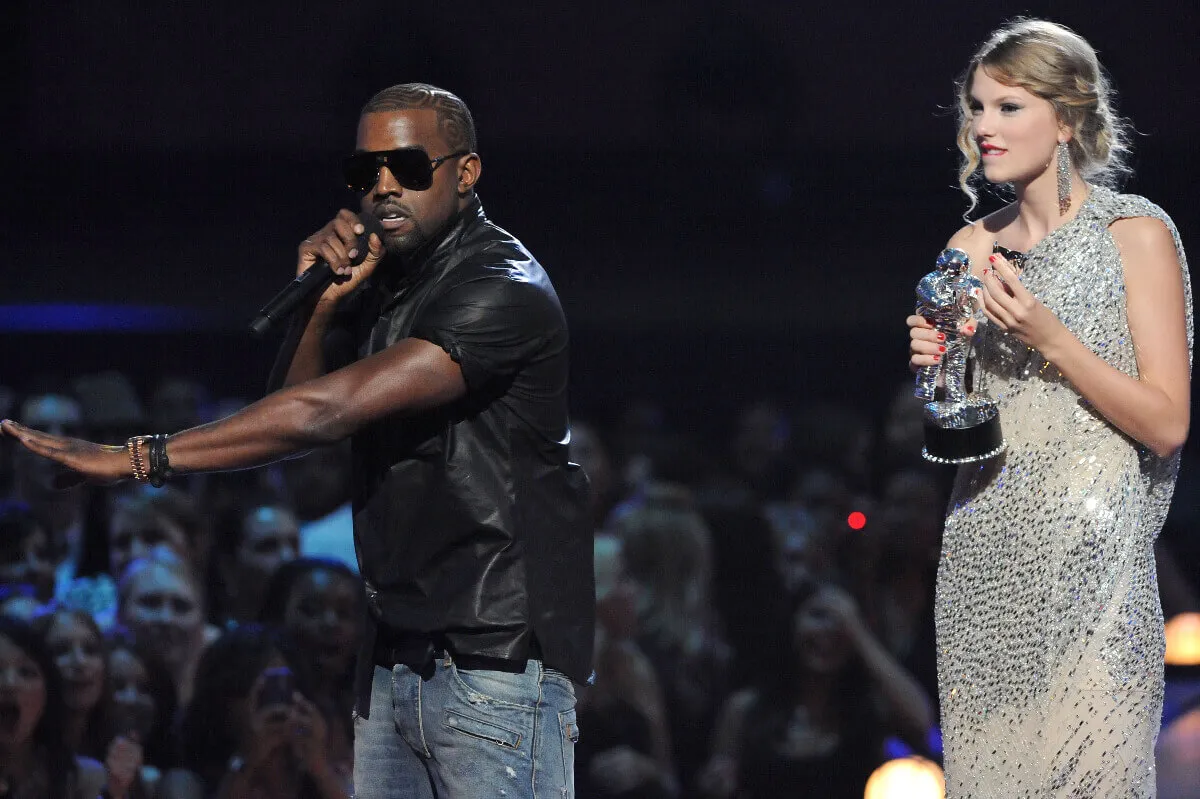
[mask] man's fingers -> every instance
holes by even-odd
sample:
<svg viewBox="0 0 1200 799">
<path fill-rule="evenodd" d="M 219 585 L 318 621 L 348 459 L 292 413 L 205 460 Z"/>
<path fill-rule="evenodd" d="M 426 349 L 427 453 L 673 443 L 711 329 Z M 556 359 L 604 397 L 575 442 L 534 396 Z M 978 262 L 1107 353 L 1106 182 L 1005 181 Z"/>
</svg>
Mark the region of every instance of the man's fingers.
<svg viewBox="0 0 1200 799">
<path fill-rule="evenodd" d="M 320 257 L 324 259 L 337 274 L 349 273 L 350 261 L 346 248 L 336 235 L 331 235 L 321 241 L 319 251 Z"/>
<path fill-rule="evenodd" d="M 31 451 L 46 457 L 52 457 L 56 450 L 54 446 L 54 437 L 40 431 L 34 430 L 7 420 L 3 424 L 7 433 L 18 440 L 21 444 Z"/>
<path fill-rule="evenodd" d="M 356 247 L 358 234 L 355 230 L 363 228 L 356 218 L 347 218 L 343 217 L 339 214 L 338 218 L 334 220 L 334 230 L 348 254 L 352 250 Z"/>
<path fill-rule="evenodd" d="M 358 216 L 353 212 L 347 209 L 340 209 L 335 220 L 347 223 L 347 229 L 351 232 L 352 236 L 351 240 L 361 234 L 365 228 L 363 226 Z"/>
</svg>

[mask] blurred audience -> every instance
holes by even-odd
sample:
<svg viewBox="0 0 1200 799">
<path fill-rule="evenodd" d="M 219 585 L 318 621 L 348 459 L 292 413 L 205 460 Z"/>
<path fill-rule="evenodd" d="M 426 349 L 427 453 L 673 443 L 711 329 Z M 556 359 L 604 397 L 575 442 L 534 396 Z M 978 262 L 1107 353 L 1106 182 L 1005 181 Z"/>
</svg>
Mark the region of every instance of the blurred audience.
<svg viewBox="0 0 1200 799">
<path fill-rule="evenodd" d="M 145 557 L 158 547 L 165 547 L 187 562 L 198 574 L 203 574 L 209 557 L 210 537 L 203 518 L 194 500 L 182 491 L 169 487 L 157 489 L 139 484 L 117 499 L 112 512 L 106 555 L 108 563 L 105 570 L 119 578 L 133 561 Z"/>
<path fill-rule="evenodd" d="M 34 626 L 52 656 L 61 681 L 64 716 L 64 741 L 74 752 L 99 758 L 106 744 L 107 718 L 106 671 L 107 667 L 103 636 L 91 615 L 81 610 L 60 609 L 42 615 L 35 620 Z"/>
<path fill-rule="evenodd" d="M 282 631 L 306 655 L 312 682 L 310 698 L 328 718 L 335 720 L 329 727 L 329 747 L 331 755 L 337 762 L 351 763 L 353 735 L 352 721 L 354 666 L 363 625 L 365 597 L 363 585 L 357 574 L 338 561 L 303 558 L 282 564 L 275 572 L 267 588 L 260 617 L 262 624 Z"/>
<path fill-rule="evenodd" d="M 230 508 L 217 522 L 213 560 L 212 594 L 214 617 L 222 627 L 229 628 L 258 618 L 270 577 L 281 565 L 297 558 L 300 550 L 299 524 L 294 513 L 284 500 L 274 495 L 261 494 L 244 498 Z"/>
<path fill-rule="evenodd" d="M 576 748 L 576 793 L 579 798 L 620 797 L 624 799 L 655 799 L 677 795 L 678 785 L 671 749 L 667 709 L 653 665 L 636 642 L 638 627 L 636 606 L 637 588 L 625 570 L 621 540 L 614 535 L 598 535 L 594 542 L 597 613 L 594 685 L 579 693 L 578 722 L 586 734 L 581 736 Z"/>
<path fill-rule="evenodd" d="M 650 396 L 613 410 L 607 424 L 575 422 L 570 456 L 585 467 L 592 485 L 597 619 L 594 683 L 580 687 L 576 787 L 579 798 L 670 799 L 783 796 L 860 797 L 871 769 L 904 747 L 936 758 L 936 662 L 932 607 L 949 470 L 932 470 L 920 457 L 922 412 L 907 380 L 880 410 L 880 424 L 843 405 L 736 396 L 706 437 L 674 429 L 672 410 Z M 114 799 L 179 799 L 264 796 L 351 797 L 353 666 L 362 635 L 364 599 L 353 543 L 352 477 L 345 444 L 267 468 L 192 477 L 161 489 L 135 484 L 59 488 L 64 475 L 23 451 L 0 443 L 0 796 L 95 799 L 103 786 Z M 30 427 L 118 442 L 131 433 L 189 428 L 243 402 L 212 402 L 208 388 L 186 378 L 151 379 L 148 404 L 122 374 L 103 373 L 74 379 L 41 379 L 20 394 L 0 388 L 0 402 Z M 1197 609 L 1188 526 L 1179 523 L 1158 547 L 1165 607 L 1171 612 Z"/>
<path fill-rule="evenodd" d="M 75 576 L 83 552 L 86 510 L 90 489 L 83 484 L 61 489 L 56 480 L 61 474 L 51 462 L 33 455 L 21 447 L 10 447 L 13 469 L 12 498 L 26 504 L 41 524 L 49 540 L 50 550 L 56 564 L 55 593 L 62 592 Z M 55 389 L 29 395 L 18 407 L 17 421 L 32 428 L 60 435 L 79 436 L 86 432 L 81 403 L 65 389 Z"/>
<path fill-rule="evenodd" d="M 76 756 L 65 739 L 66 716 L 61 680 L 53 658 L 40 635 L 24 622 L 0 616 L 0 795 L 22 799 L 95 799 L 106 784 L 115 799 L 126 799 L 129 784 L 121 785 L 122 773 L 109 775 L 97 761 Z"/>
<path fill-rule="evenodd" d="M 205 598 L 202 585 L 191 566 L 168 549 L 158 548 L 147 557 L 133 562 L 125 571 L 119 584 L 119 622 L 139 640 L 159 654 L 171 674 L 179 703 L 184 706 L 190 701 L 194 686 L 195 673 L 206 642 L 213 636 L 205 627 Z"/>
<path fill-rule="evenodd" d="M 210 411 L 211 400 L 205 387 L 193 380 L 183 377 L 171 376 L 159 380 L 151 391 L 149 407 L 149 429 L 169 434 L 196 426 L 210 420 L 211 416 Z"/>
<path fill-rule="evenodd" d="M 175 719 L 178 705 L 174 686 L 169 672 L 159 656 L 151 649 L 138 643 L 129 632 L 120 632 L 109 639 L 107 664 L 108 720 L 107 738 L 111 744 L 119 738 L 142 743 L 142 763 L 139 776 L 140 793 L 148 797 L 157 796 L 162 773 L 176 764 Z"/>
<path fill-rule="evenodd" d="M 329 720 L 311 700 L 314 691 L 304 658 L 285 637 L 250 623 L 225 633 L 207 649 L 197 672 L 195 698 L 182 718 L 181 735 L 186 770 L 177 770 L 164 776 L 164 789 L 179 797 L 244 797 L 257 796 L 338 799 L 350 796 L 351 763 L 330 756 Z"/>
<path fill-rule="evenodd" d="M 358 566 L 353 537 L 353 514 L 351 506 L 351 468 L 349 440 L 314 450 L 302 457 L 290 459 L 279 465 L 284 494 L 299 521 L 300 553 L 308 557 L 326 558 L 340 561 L 357 574 Z"/>
<path fill-rule="evenodd" d="M 711 590 L 711 535 L 686 488 L 660 483 L 648 487 L 640 504 L 615 521 L 614 531 L 621 541 L 625 567 L 635 586 L 635 609 L 640 631 L 638 642 L 652 663 L 663 692 L 669 720 L 669 737 L 674 746 L 680 780 L 685 789 L 703 762 L 708 738 L 722 694 L 727 689 L 732 655 L 721 635 Z"/>
<path fill-rule="evenodd" d="M 601 529 L 617 500 L 618 485 L 614 468 L 610 455 L 596 428 L 587 423 L 576 420 L 572 423 L 569 453 L 571 460 L 579 464 L 588 476 L 590 488 L 590 509 L 595 529 Z"/>
<path fill-rule="evenodd" d="M 55 571 L 56 565 L 47 533 L 28 506 L 17 502 L 1 502 L 0 507 L 0 584 L 8 586 L 24 586 L 28 588 L 28 595 L 40 603 L 47 603 L 53 598 L 55 586 Z"/>
<path fill-rule="evenodd" d="M 732 695 L 725 704 L 713 739 L 712 754 L 699 779 L 700 792 L 707 797 L 780 797 L 804 787 L 806 794 L 829 799 L 860 799 L 868 776 L 885 759 L 884 739 L 893 732 L 920 746 L 934 719 L 928 697 L 868 629 L 849 593 L 833 583 L 812 584 L 798 596 L 788 656 L 780 659 L 774 676 Z"/>
</svg>

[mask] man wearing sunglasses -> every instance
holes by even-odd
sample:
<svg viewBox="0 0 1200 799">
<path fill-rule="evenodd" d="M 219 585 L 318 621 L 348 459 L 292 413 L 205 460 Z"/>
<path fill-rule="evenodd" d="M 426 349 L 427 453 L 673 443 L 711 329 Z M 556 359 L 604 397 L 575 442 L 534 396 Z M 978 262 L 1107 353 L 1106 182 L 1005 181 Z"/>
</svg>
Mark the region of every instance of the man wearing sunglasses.
<svg viewBox="0 0 1200 799">
<path fill-rule="evenodd" d="M 166 437 L 134 438 L 124 447 L 103 447 L 3 422 L 3 430 L 29 448 L 96 480 L 158 480 L 169 474 L 250 467 L 350 437 L 353 451 L 355 543 L 367 593 L 368 629 L 358 662 L 354 788 L 356 797 L 557 797 L 571 793 L 576 722 L 574 684 L 590 678 L 594 607 L 591 529 L 587 514 L 587 477 L 567 459 L 567 328 L 557 297 L 544 270 L 520 242 L 488 220 L 474 191 L 481 169 L 470 112 L 454 94 L 423 84 L 405 84 L 380 91 L 362 110 L 354 153 L 343 162 L 345 181 L 360 197 L 361 211 L 380 220 L 360 264 L 353 266 L 364 224 L 346 209 L 299 246 L 300 273 L 323 257 L 339 277 L 320 297 L 294 317 L 272 379 L 281 389 L 228 418 Z M 240 786 L 254 781 L 246 764 L 225 777 Z M 338 793 L 329 774 L 312 774 L 327 796 Z"/>
</svg>

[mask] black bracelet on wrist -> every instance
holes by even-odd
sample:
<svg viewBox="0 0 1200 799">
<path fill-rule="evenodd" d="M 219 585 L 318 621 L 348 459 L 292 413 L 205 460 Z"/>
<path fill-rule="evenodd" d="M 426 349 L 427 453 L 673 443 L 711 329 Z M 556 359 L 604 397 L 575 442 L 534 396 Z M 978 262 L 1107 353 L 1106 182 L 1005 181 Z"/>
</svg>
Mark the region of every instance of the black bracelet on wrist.
<svg viewBox="0 0 1200 799">
<path fill-rule="evenodd" d="M 162 434 L 156 434 L 147 438 L 148 444 L 149 467 L 147 471 L 148 482 L 155 487 L 161 487 L 169 477 L 173 474 L 167 454 L 166 447 L 168 435 Z"/>
</svg>

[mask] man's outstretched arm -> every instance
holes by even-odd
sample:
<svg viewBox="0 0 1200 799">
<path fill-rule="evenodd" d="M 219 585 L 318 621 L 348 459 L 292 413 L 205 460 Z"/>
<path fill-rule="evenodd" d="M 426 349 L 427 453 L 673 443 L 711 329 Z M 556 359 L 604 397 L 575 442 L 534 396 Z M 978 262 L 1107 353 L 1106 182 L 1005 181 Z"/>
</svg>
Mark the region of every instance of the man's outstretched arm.
<svg viewBox="0 0 1200 799">
<path fill-rule="evenodd" d="M 461 369 L 442 347 L 418 338 L 400 341 L 381 352 L 319 378 L 280 390 L 228 417 L 171 435 L 166 449 L 172 469 L 178 473 L 232 470 L 262 465 L 314 447 L 334 443 L 375 420 L 394 414 L 421 411 L 451 403 L 465 395 L 466 386 Z M 133 476 L 128 451 L 123 447 L 108 447 L 46 434 L 5 420 L 2 432 L 17 439 L 23 446 L 93 480 L 114 481 Z"/>
</svg>

